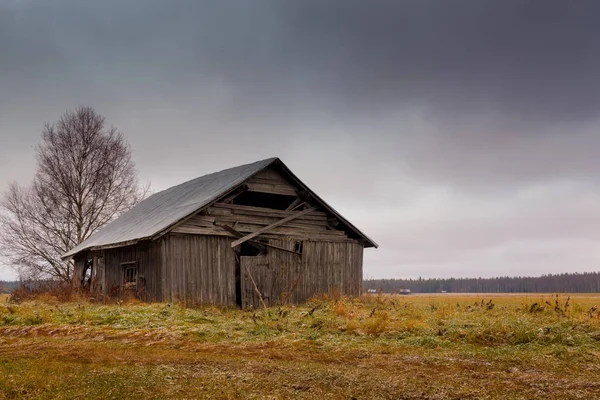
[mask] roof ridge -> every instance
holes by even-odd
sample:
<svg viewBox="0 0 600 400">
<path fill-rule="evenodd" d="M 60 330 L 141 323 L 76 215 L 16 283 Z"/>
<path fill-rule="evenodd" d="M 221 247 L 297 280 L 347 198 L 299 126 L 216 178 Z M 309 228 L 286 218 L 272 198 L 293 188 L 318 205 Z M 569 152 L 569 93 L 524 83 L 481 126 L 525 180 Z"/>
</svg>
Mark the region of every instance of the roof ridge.
<svg viewBox="0 0 600 400">
<path fill-rule="evenodd" d="M 269 161 L 267 165 L 269 165 L 273 162 L 280 160 L 277 156 L 264 159 L 245 164 L 238 165 L 233 167 L 226 168 L 221 170 L 208 173 L 185 181 L 174 185 L 153 194 L 147 198 L 142 201 L 144 201 L 155 195 L 171 190 L 193 182 L 198 180 L 205 179 L 210 176 L 222 173 L 230 170 L 241 169 L 244 167 L 248 167 L 252 165 Z"/>
</svg>

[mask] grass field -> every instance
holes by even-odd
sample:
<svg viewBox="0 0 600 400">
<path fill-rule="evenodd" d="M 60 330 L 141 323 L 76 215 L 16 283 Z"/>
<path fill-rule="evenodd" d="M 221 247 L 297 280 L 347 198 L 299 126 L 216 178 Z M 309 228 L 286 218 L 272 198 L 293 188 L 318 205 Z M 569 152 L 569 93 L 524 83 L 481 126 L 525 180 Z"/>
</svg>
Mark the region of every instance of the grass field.
<svg viewBox="0 0 600 400">
<path fill-rule="evenodd" d="M 0 303 L 0 398 L 74 398 L 89 399 L 128 398 L 153 399 L 216 398 L 447 399 L 600 399 L 600 296 L 589 295 L 557 296 L 549 295 L 521 296 L 445 296 L 364 296 L 358 299 L 338 298 L 314 299 L 304 305 L 249 311 L 213 307 L 185 308 L 179 305 L 153 304 L 100 305 L 81 302 L 62 304 L 49 297 L 20 304 Z"/>
</svg>

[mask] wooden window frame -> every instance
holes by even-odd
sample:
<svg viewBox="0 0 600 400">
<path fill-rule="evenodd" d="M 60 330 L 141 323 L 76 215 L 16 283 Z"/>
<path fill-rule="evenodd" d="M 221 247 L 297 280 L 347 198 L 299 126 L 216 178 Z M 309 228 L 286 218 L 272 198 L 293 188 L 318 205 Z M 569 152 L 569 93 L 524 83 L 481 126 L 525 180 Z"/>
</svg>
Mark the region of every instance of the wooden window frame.
<svg viewBox="0 0 600 400">
<path fill-rule="evenodd" d="M 136 288 L 138 283 L 139 275 L 139 269 L 137 261 L 132 261 L 128 262 L 124 262 L 120 264 L 123 269 L 122 274 L 122 279 L 123 285 L 122 283 L 123 288 Z M 130 275 L 134 277 L 134 280 L 129 280 Z M 134 272 L 131 274 L 127 273 L 131 270 Z"/>
</svg>

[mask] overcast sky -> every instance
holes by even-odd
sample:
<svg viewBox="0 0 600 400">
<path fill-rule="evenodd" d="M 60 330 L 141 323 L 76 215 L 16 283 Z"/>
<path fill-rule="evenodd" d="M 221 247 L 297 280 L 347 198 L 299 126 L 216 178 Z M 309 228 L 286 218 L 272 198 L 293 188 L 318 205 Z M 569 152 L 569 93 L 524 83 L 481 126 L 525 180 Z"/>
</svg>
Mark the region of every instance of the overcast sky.
<svg viewBox="0 0 600 400">
<path fill-rule="evenodd" d="M 4 191 L 11 181 L 30 182 L 35 169 L 33 150 L 45 122 L 55 122 L 64 111 L 82 105 L 92 106 L 125 134 L 132 147 L 141 178 L 157 191 L 209 172 L 273 156 L 278 156 L 308 185 L 377 242 L 381 248 L 365 251 L 364 277 L 428 277 L 526 275 L 600 270 L 600 1 L 399 1 L 352 0 L 226 1 L 94 1 L 0 0 L 0 189 Z M 0 266 L 0 279 L 15 276 Z"/>
</svg>

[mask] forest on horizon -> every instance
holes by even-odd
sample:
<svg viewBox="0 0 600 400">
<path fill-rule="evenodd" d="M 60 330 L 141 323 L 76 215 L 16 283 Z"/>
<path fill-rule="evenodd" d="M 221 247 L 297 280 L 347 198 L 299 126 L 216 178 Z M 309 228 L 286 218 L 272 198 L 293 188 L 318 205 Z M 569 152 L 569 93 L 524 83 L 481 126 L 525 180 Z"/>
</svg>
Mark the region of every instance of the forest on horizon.
<svg viewBox="0 0 600 400">
<path fill-rule="evenodd" d="M 436 293 L 444 291 L 451 293 L 600 293 L 600 272 L 585 272 L 581 273 L 548 274 L 537 277 L 504 277 L 482 278 L 450 278 L 386 279 L 371 279 L 363 280 L 363 288 L 365 292 L 369 289 L 381 290 L 385 293 L 397 293 L 401 289 L 409 289 L 413 293 Z M 7 293 L 19 287 L 23 283 L 19 281 L 0 281 L 0 293 Z"/>
<path fill-rule="evenodd" d="M 451 293 L 596 293 L 600 292 L 600 272 L 586 272 L 580 273 L 547 274 L 537 277 L 504 277 L 482 278 L 454 278 L 402 279 L 371 279 L 362 281 L 364 291 L 370 289 L 381 290 L 385 293 L 395 293 L 402 289 L 409 289 L 413 293 L 435 293 L 444 291 Z"/>
</svg>

